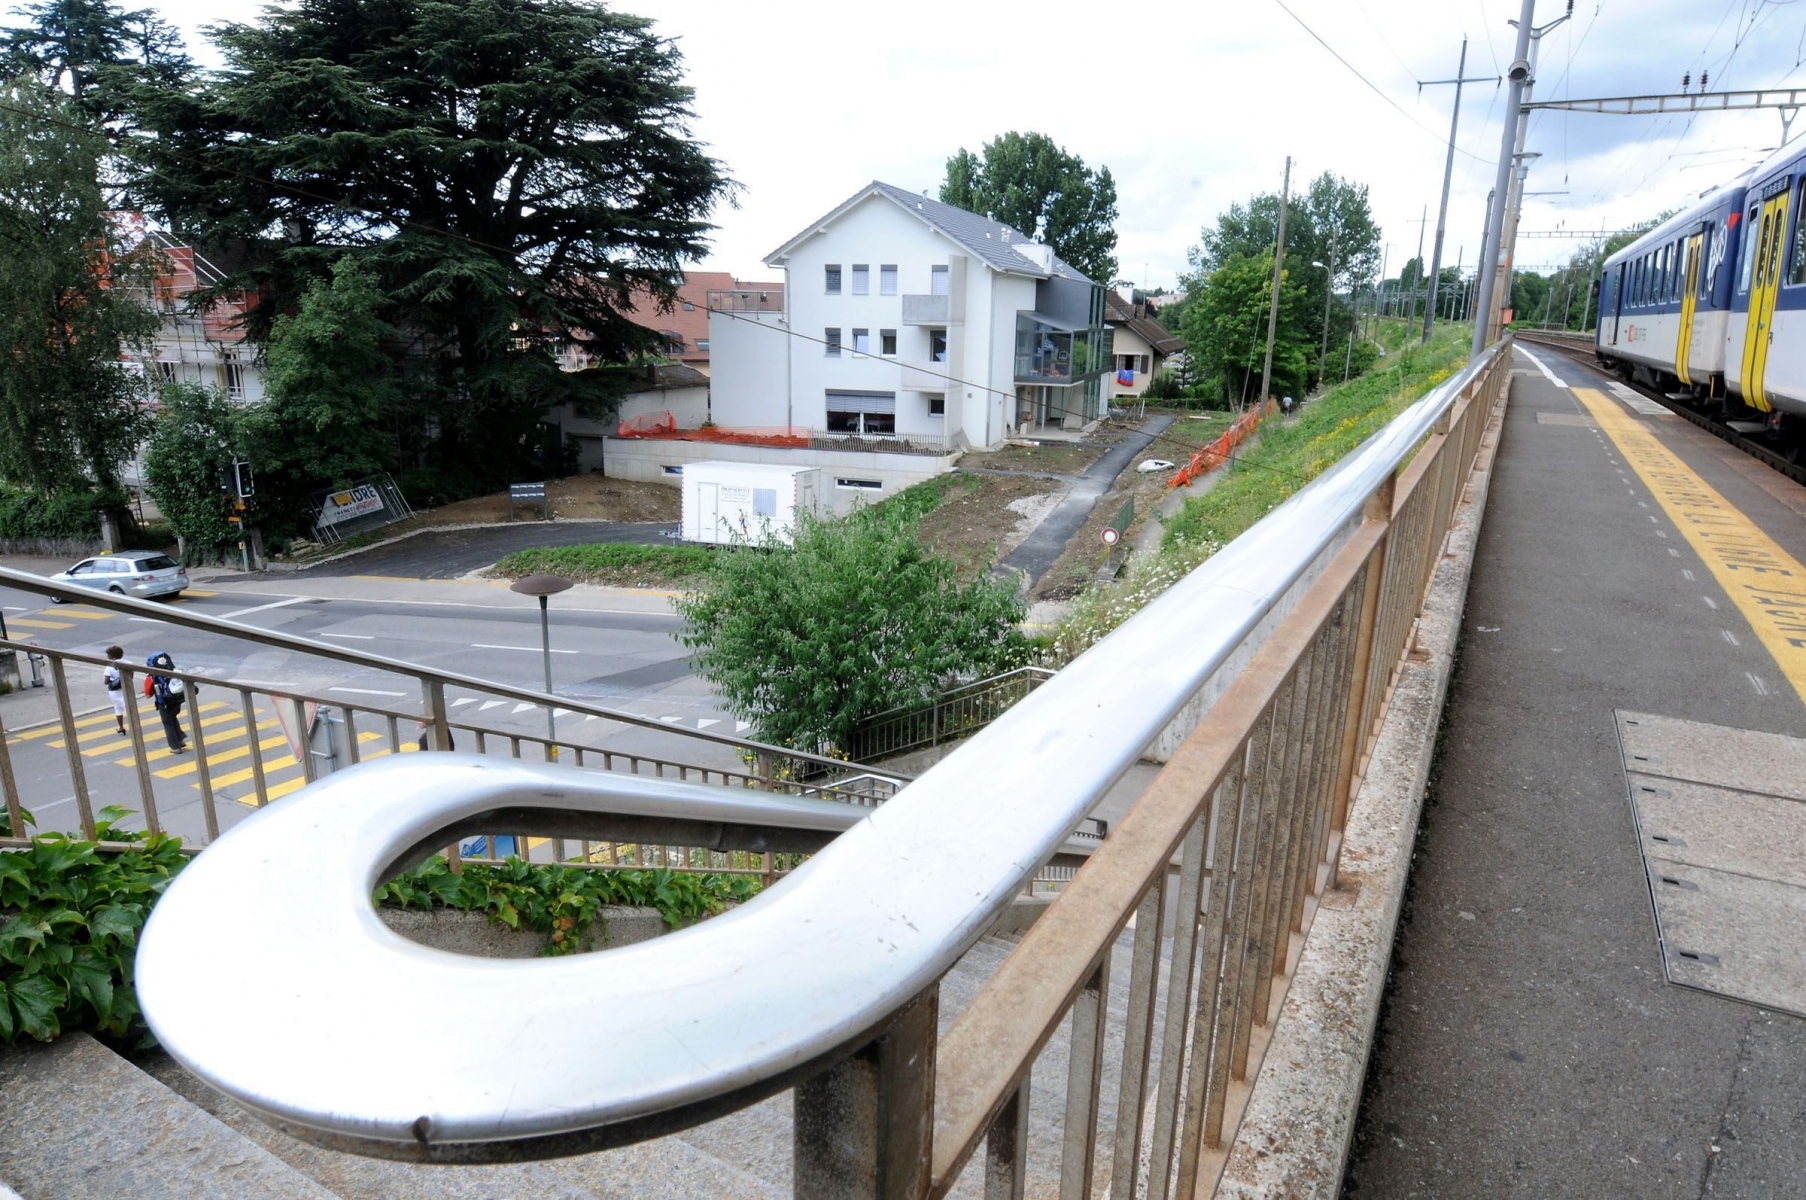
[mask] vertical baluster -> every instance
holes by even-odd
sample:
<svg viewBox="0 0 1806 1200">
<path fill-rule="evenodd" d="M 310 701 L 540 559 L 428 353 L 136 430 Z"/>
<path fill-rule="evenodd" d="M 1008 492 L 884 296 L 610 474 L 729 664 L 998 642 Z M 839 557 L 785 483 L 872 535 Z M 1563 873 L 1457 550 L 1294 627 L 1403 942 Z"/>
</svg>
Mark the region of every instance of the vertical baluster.
<svg viewBox="0 0 1806 1200">
<path fill-rule="evenodd" d="M 358 736 L 355 724 L 355 710 L 349 707 L 342 707 L 347 745 L 347 757 L 351 765 L 356 765 L 360 763 L 361 759 Z"/>
<path fill-rule="evenodd" d="M 902 1009 L 873 1041 L 826 1071 L 796 1086 L 794 1093 L 794 1195 L 800 1198 L 831 1197 L 851 1200 L 913 1200 L 928 1192 L 939 985 L 935 984 Z"/>
<path fill-rule="evenodd" d="M 1281 865 L 1275 922 L 1276 937 L 1274 975 L 1284 976 L 1287 964 L 1291 933 L 1296 927 L 1295 900 L 1306 869 L 1306 847 L 1314 811 L 1312 786 L 1319 757 L 1319 729 L 1333 654 L 1333 637 L 1330 625 L 1319 628 L 1312 642 L 1311 663 L 1303 722 L 1298 734 L 1300 764 L 1292 792 L 1292 810 L 1286 853 Z"/>
<path fill-rule="evenodd" d="M 1287 715 L 1296 675 L 1286 681 L 1271 707 L 1271 727 L 1263 762 L 1250 764 L 1259 793 L 1258 824 L 1245 834 L 1247 855 L 1238 854 L 1235 889 L 1247 892 L 1245 901 L 1237 899 L 1240 938 L 1227 949 L 1232 958 L 1238 956 L 1233 1026 L 1230 1041 L 1230 1079 L 1244 1078 L 1253 1024 L 1263 1022 L 1265 1014 L 1256 1008 L 1254 998 L 1271 951 L 1262 938 L 1266 925 L 1265 899 L 1276 826 L 1284 804 L 1279 786 Z"/>
<path fill-rule="evenodd" d="M 1086 1200 L 1091 1194 L 1097 1132 L 1098 1102 L 1105 1044 L 1111 952 L 1106 948 L 1100 962 L 1075 999 L 1071 1008 L 1071 1037 L 1060 1185 L 1060 1200 Z"/>
<path fill-rule="evenodd" d="M 160 831 L 156 813 L 156 805 L 149 762 L 149 747 L 145 744 L 141 713 L 135 697 L 134 671 L 121 663 L 117 668 L 121 677 L 122 693 L 126 701 L 127 721 L 134 750 L 134 766 L 148 831 L 154 834 Z M 198 738 L 200 731 L 199 705 L 191 713 L 191 723 Z"/>
<path fill-rule="evenodd" d="M 206 839 L 209 844 L 218 838 L 219 833 L 206 740 L 206 732 L 201 716 L 197 689 L 190 683 L 189 690 L 196 700 L 191 716 L 191 725 L 198 785 L 202 793 L 202 807 Z M 258 740 L 258 730 L 253 725 L 248 727 L 248 736 L 253 743 Z"/>
<path fill-rule="evenodd" d="M 78 820 L 83 838 L 93 840 L 96 836 L 95 820 L 77 738 L 77 732 L 70 701 L 63 659 L 53 652 L 48 656 L 69 769 L 78 808 Z M 137 753 L 141 759 L 145 755 L 146 749 L 140 736 L 135 740 Z M 128 697 L 128 711 L 135 708 Z"/>
<path fill-rule="evenodd" d="M 1178 1184 L 1174 1195 L 1190 1200 L 1193 1193 L 1210 1085 L 1221 1088 L 1227 1059 L 1216 1065 L 1235 984 L 1224 963 L 1226 941 L 1233 933 L 1230 922 L 1231 890 L 1245 818 L 1245 765 L 1250 748 L 1245 744 L 1218 788 L 1213 805 L 1216 826 L 1211 848 L 1211 870 L 1199 955 L 1201 964 L 1181 1126 L 1178 1136 Z"/>
<path fill-rule="evenodd" d="M 18 838 L 30 837 L 29 829 L 25 822 L 21 799 L 6 738 L 3 716 L 0 716 L 0 798 L 4 798 L 11 836 Z"/>
<path fill-rule="evenodd" d="M 1142 1126 L 1152 1045 L 1153 1020 L 1157 997 L 1166 899 L 1168 889 L 1167 872 L 1164 863 L 1137 908 L 1124 1036 L 1122 1065 L 1113 1149 L 1111 1195 L 1132 1195 L 1139 1170 Z"/>
<path fill-rule="evenodd" d="M 402 744 L 399 732 L 398 719 L 395 715 L 388 715 L 386 721 L 389 753 L 394 754 L 400 754 Z"/>
<path fill-rule="evenodd" d="M 1026 1154 L 1029 1137 L 1029 1102 L 1030 1080 L 1026 1075 L 1022 1082 L 1006 1101 L 987 1133 L 985 1149 L 985 1183 L 984 1200 L 1025 1200 Z"/>
<path fill-rule="evenodd" d="M 258 739 L 254 736 L 250 742 L 250 758 L 253 781 L 254 807 L 261 807 L 268 803 L 268 795 L 264 761 Z M 250 689 L 240 689 L 240 705 L 245 725 L 254 731 L 257 726 L 255 698 Z M 280 700 L 272 694 L 271 698 L 272 712 Z"/>
<path fill-rule="evenodd" d="M 423 702 L 432 735 L 429 740 L 429 746 L 434 750 L 445 751 L 451 749 L 452 741 L 443 680 L 428 677 L 422 681 Z"/>
<path fill-rule="evenodd" d="M 1276 723 L 1276 743 L 1279 747 L 1275 820 L 1269 848 L 1256 866 L 1260 876 L 1255 905 L 1258 918 L 1254 932 L 1265 958 L 1250 960 L 1253 983 L 1252 1017 L 1255 1026 L 1268 1024 L 1275 955 L 1283 962 L 1287 940 L 1283 935 L 1282 892 L 1297 800 L 1297 783 L 1311 673 L 1317 647 L 1314 639 L 1305 649 L 1292 674 L 1287 703 L 1282 712 L 1283 725 Z M 1284 742 L 1277 742 L 1283 729 Z"/>
<path fill-rule="evenodd" d="M 1186 1033 L 1191 1022 L 1193 989 L 1197 971 L 1194 964 L 1208 836 L 1219 786 L 1208 791 L 1201 809 L 1182 843 L 1182 864 L 1175 910 L 1176 915 L 1158 1085 L 1147 1188 L 1147 1200 L 1166 1200 L 1178 1113 Z M 1127 1190 L 1113 1183 L 1112 1195 L 1135 1195 L 1133 1175 L 1126 1178 Z M 1116 1177 L 1122 1179 L 1121 1158 Z M 1214 964 L 1206 963 L 1203 969 L 1214 970 Z M 1201 1031 L 1206 1027 L 1199 1021 L 1197 1028 Z"/>
</svg>

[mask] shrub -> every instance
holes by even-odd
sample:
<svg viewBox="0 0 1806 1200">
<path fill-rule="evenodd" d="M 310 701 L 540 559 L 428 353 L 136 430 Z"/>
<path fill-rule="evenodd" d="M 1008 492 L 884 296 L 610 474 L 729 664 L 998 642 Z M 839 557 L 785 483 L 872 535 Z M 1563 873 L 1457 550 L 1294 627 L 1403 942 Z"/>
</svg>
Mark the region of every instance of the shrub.
<svg viewBox="0 0 1806 1200">
<path fill-rule="evenodd" d="M 1156 373 L 1142 394 L 1147 400 L 1174 401 L 1185 398 L 1185 392 L 1181 381 L 1175 372 L 1164 370 Z"/>
<path fill-rule="evenodd" d="M 656 586 L 687 582 L 712 571 L 719 560 L 716 549 L 699 545 L 643 545 L 624 543 L 604 543 L 527 549 L 508 554 L 496 564 L 495 573 L 512 579 L 538 573 L 556 574 L 580 582 L 620 586 Z"/>
<path fill-rule="evenodd" d="M 51 494 L 0 484 L 0 539 L 53 539 L 83 542 L 97 541 L 100 536 L 100 516 L 103 511 L 125 507 L 129 499 L 120 489 L 69 490 Z"/>
<path fill-rule="evenodd" d="M 88 1027 L 131 1048 L 153 1044 L 139 1009 L 133 985 L 136 938 L 151 907 L 186 862 L 178 839 L 158 835 L 146 836 L 117 826 L 127 810 L 110 806 L 100 812 L 96 835 L 100 840 L 136 843 L 130 850 L 100 854 L 94 844 L 54 834 L 38 835 L 28 849 L 0 852 L 0 909 L 14 913 L 0 925 L 0 1043 L 10 1043 L 22 1035 L 48 1042 L 66 1030 Z"/>
</svg>

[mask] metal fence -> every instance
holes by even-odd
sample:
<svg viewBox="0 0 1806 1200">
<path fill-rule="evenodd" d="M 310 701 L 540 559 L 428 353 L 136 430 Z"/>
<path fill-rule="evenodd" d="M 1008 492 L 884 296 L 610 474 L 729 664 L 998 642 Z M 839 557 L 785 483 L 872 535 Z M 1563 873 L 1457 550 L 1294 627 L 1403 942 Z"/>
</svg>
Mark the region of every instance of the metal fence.
<svg viewBox="0 0 1806 1200">
<path fill-rule="evenodd" d="M 862 723 L 849 739 L 848 756 L 861 761 L 875 761 L 967 737 L 980 730 L 1055 674 L 1046 668 L 1027 666 L 951 689 L 930 705 L 916 708 L 887 710 Z"/>
<path fill-rule="evenodd" d="M 206 847 L 247 814 L 340 769 L 394 755 L 434 749 L 561 763 L 657 778 L 812 796 L 870 807 L 892 796 L 908 777 L 725 735 L 690 730 L 614 708 L 434 670 L 379 656 L 0 569 L 0 581 L 20 590 L 205 631 L 257 648 L 305 655 L 302 675 L 370 668 L 384 673 L 379 699 L 353 701 L 325 690 L 263 684 L 176 668 L 155 673 L 184 681 L 184 705 L 179 720 L 193 747 L 187 755 L 163 747 L 156 710 L 140 696 L 149 667 L 21 641 L 0 639 L 0 652 L 17 651 L 41 673 L 56 699 L 57 717 L 33 728 L 8 730 L 0 716 L 0 795 L 15 835 L 29 828 L 24 815 L 62 793 L 75 801 L 73 817 L 34 815 L 37 831 L 95 836 L 97 811 L 111 804 L 132 809 L 144 831 L 179 834 L 191 853 Z M 696 847 L 572 843 L 495 829 L 468 858 L 494 859 L 497 844 L 535 859 L 581 866 L 658 865 L 689 869 L 774 873 L 770 861 L 701 854 Z M 69 681 L 112 668 L 122 676 L 128 737 L 119 739 L 110 709 L 78 713 Z M 624 727 L 646 731 L 648 748 L 624 750 L 596 744 Z M 31 799 L 24 794 L 14 757 L 30 754 L 39 770 Z M 53 784 L 44 778 L 44 751 L 61 752 Z M 542 725 L 547 707 L 561 724 L 555 738 Z M 481 716 L 494 708 L 496 717 L 526 715 L 518 725 Z M 0 836 L 0 848 L 28 843 Z"/>
<path fill-rule="evenodd" d="M 584 781 L 553 798 L 517 779 L 469 780 L 454 790 L 383 765 L 322 785 L 315 802 L 353 828 L 285 808 L 178 879 L 153 913 L 138 960 L 141 998 L 158 1036 L 205 1079 L 299 1135 L 341 1149 L 424 1162 L 502 1161 L 573 1153 L 657 1137 L 794 1088 L 794 1194 L 812 1197 L 1023 1196 L 1030 1171 L 1061 1196 L 1188 1197 L 1213 1191 L 1319 898 L 1335 877 L 1343 827 L 1449 529 L 1509 379 L 1509 338 L 1430 394 L 886 804 L 824 845 L 802 872 L 728 916 L 623 952 L 533 963 L 534 978 L 451 955 L 402 956 L 338 898 L 410 858 L 434 833 L 511 803 L 529 823 L 575 808 L 619 820 L 664 797 L 672 813 L 715 814 L 732 849 L 813 827 L 806 799 L 735 809 L 760 795 L 630 779 L 606 796 Z M 938 1034 L 940 982 L 1147 747 L 1178 738 L 1165 766 L 951 1024 Z M 1056 1145 L 1036 1163 L 1029 1154 L 1035 1089 L 1054 1093 Z M 1067 1029 L 1065 1066 L 1043 1072 L 1042 1053 Z M 216 996 L 230 993 L 257 1019 L 226 1020 Z M 459 1041 L 459 1032 L 506 1025 L 509 1037 Z M 1113 973 L 1112 954 L 1125 937 L 1129 963 Z M 593 1070 L 546 1069 L 552 1063 L 606 1063 Z"/>
</svg>

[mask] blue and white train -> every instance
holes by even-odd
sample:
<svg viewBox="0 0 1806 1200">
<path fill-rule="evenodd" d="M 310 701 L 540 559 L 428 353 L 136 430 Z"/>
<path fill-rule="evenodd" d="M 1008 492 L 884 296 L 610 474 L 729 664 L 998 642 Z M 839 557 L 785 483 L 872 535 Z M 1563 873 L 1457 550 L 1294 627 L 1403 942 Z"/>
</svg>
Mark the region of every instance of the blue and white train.
<svg viewBox="0 0 1806 1200">
<path fill-rule="evenodd" d="M 1605 261 L 1599 283 L 1598 358 L 1611 367 L 1720 410 L 1724 418 L 1760 422 L 1777 448 L 1798 459 L 1806 449 L 1806 143 L 1783 148 L 1762 165 L 1708 193 Z"/>
</svg>

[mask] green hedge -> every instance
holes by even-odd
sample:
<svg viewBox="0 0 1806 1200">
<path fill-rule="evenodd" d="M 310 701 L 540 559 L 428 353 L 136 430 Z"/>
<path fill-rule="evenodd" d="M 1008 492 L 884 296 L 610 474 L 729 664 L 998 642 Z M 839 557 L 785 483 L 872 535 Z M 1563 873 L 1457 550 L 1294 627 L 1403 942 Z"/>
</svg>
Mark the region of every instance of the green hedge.
<svg viewBox="0 0 1806 1200">
<path fill-rule="evenodd" d="M 100 813 L 96 836 L 103 841 L 135 843 L 128 850 L 100 853 L 94 844 L 55 834 L 38 835 L 28 849 L 0 851 L 0 1023 L 0 1046 L 27 1037 L 47 1043 L 67 1031 L 88 1028 L 129 1050 L 156 1044 L 140 1013 L 133 985 L 137 938 L 152 906 L 188 861 L 179 839 L 118 828 L 128 810 L 111 806 Z M 684 926 L 758 893 L 761 883 L 748 876 L 699 875 L 660 869 L 596 870 L 529 864 L 515 858 L 501 864 L 466 864 L 461 873 L 452 873 L 439 857 L 377 889 L 374 902 L 414 908 L 448 907 L 488 913 L 498 923 L 549 935 L 548 955 L 572 953 L 594 945 L 601 905 L 655 907 L 672 927 Z"/>
<path fill-rule="evenodd" d="M 103 510 L 126 507 L 127 496 L 117 489 L 69 492 L 52 495 L 0 484 L 0 539 L 56 539 L 74 541 L 97 541 L 100 537 L 100 515 Z"/>
</svg>

